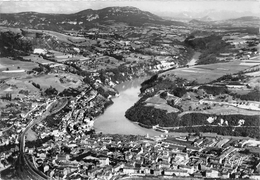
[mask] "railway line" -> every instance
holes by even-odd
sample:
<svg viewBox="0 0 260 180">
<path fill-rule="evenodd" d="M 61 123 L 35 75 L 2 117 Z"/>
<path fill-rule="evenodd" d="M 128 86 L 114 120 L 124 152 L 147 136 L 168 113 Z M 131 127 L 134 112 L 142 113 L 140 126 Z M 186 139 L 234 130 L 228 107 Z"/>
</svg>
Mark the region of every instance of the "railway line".
<svg viewBox="0 0 260 180">
<path fill-rule="evenodd" d="M 22 133 L 19 139 L 20 146 L 20 153 L 15 164 L 16 173 L 19 179 L 24 180 L 24 179 L 33 180 L 45 180 L 52 179 L 46 175 L 42 172 L 38 170 L 28 158 L 28 155 L 24 152 L 25 148 L 25 136 L 28 130 L 38 123 L 42 121 L 48 116 L 52 115 L 58 112 L 64 108 L 67 105 L 68 101 L 65 97 L 61 99 L 57 99 L 48 104 L 45 111 L 42 115 L 42 116 L 36 119 L 32 119 L 25 129 Z"/>
</svg>

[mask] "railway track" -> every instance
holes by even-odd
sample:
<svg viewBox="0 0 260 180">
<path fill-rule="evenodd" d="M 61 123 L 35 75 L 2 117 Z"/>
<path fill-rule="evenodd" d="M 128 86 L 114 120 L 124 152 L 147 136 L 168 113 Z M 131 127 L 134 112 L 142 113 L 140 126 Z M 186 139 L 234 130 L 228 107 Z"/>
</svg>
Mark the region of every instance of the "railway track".
<svg viewBox="0 0 260 180">
<path fill-rule="evenodd" d="M 30 121 L 30 122 L 22 133 L 19 139 L 20 146 L 20 153 L 15 164 L 16 173 L 19 179 L 24 180 L 47 180 L 52 179 L 46 175 L 42 172 L 38 170 L 28 158 L 28 154 L 27 156 L 24 151 L 25 149 L 25 136 L 28 130 L 38 123 L 45 119 L 46 117 L 54 114 L 58 112 L 64 108 L 67 104 L 68 100 L 64 98 L 60 99 L 58 99 L 54 101 L 47 105 L 46 110 L 40 118 L 34 119 Z"/>
</svg>

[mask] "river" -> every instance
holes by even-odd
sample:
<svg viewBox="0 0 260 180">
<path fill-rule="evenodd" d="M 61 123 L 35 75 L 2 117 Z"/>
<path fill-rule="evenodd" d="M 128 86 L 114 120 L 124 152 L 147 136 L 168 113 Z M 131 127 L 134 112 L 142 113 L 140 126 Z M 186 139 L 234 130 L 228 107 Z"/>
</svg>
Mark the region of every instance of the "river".
<svg viewBox="0 0 260 180">
<path fill-rule="evenodd" d="M 113 104 L 106 109 L 104 113 L 95 119 L 94 123 L 94 127 L 97 132 L 101 132 L 107 134 L 121 134 L 130 135 L 128 134 L 137 135 L 146 135 L 148 134 L 153 136 L 162 134 L 160 132 L 150 129 L 143 128 L 136 124 L 128 120 L 125 116 L 125 112 L 132 106 L 141 98 L 138 96 L 140 92 L 140 85 L 144 80 L 144 78 L 139 78 L 141 79 L 137 79 L 119 84 L 115 88 L 119 91 L 120 95 L 119 97 L 114 97 L 113 100 L 114 104 Z"/>
<path fill-rule="evenodd" d="M 125 82 L 118 85 L 115 88 L 119 91 L 120 95 L 119 97 L 114 97 L 113 100 L 114 104 L 108 107 L 103 114 L 96 118 L 94 122 L 94 127 L 97 132 L 101 132 L 107 134 L 121 134 L 130 135 L 128 134 L 137 135 L 145 135 L 150 134 L 148 135 L 155 136 L 163 133 L 156 131 L 152 129 L 147 129 L 140 126 L 128 120 L 125 116 L 125 112 L 132 106 L 140 99 L 139 95 L 140 91 L 140 84 L 146 79 L 142 78 L 141 78 Z M 195 52 L 191 61 L 187 65 L 195 65 L 198 58 L 201 53 L 199 52 Z M 172 135 L 180 135 L 186 133 L 169 133 Z"/>
</svg>

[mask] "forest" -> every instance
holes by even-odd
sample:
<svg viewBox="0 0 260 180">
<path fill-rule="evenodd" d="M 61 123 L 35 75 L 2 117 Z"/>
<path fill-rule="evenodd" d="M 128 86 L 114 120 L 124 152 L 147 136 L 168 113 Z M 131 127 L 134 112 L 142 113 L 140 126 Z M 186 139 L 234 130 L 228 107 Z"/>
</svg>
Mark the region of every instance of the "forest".
<svg viewBox="0 0 260 180">
<path fill-rule="evenodd" d="M 29 55 L 32 51 L 32 46 L 31 42 L 26 40 L 27 39 L 23 39 L 21 34 L 17 34 L 12 32 L 6 31 L 8 32 L 0 32 L 0 56 L 5 57 L 11 57 L 24 56 Z"/>
<path fill-rule="evenodd" d="M 219 54 L 219 53 L 232 52 L 232 46 L 228 43 L 222 40 L 222 36 L 215 35 L 211 35 L 206 37 L 200 38 L 195 38 L 195 36 L 194 35 L 190 35 L 187 39 L 186 37 L 185 41 L 186 45 L 192 48 L 197 51 L 200 51 L 201 53 L 197 62 L 197 64 L 207 64 L 216 63 L 220 61 L 216 58 Z"/>
</svg>

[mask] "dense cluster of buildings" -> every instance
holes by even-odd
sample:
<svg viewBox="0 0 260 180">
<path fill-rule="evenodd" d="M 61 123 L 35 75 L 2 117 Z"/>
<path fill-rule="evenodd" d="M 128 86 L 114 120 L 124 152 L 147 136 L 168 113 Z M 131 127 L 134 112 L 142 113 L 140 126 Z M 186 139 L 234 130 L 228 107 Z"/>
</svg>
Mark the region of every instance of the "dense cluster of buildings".
<svg viewBox="0 0 260 180">
<path fill-rule="evenodd" d="M 39 48 L 35 48 L 33 53 L 53 61 L 46 63 L 49 71 L 37 72 L 33 71 L 30 75 L 48 74 L 64 74 L 60 80 L 61 84 L 67 81 L 74 81 L 66 77 L 66 73 L 78 73 L 79 69 L 88 72 L 88 78 L 93 82 L 92 87 L 87 83 L 78 89 L 79 93 L 74 98 L 68 93 L 63 96 L 71 96 L 69 105 L 56 115 L 35 125 L 27 135 L 27 141 L 31 141 L 30 146 L 26 146 L 25 152 L 27 156 L 37 169 L 52 178 L 70 178 L 109 179 L 133 176 L 162 177 L 191 177 L 195 179 L 208 178 L 243 178 L 260 179 L 260 141 L 255 139 L 234 137 L 226 137 L 213 134 L 208 136 L 197 134 L 177 137 L 170 134 L 160 136 L 150 137 L 120 135 L 110 135 L 96 134 L 93 128 L 94 118 L 101 113 L 111 103 L 110 94 L 103 95 L 106 88 L 115 95 L 116 93 L 112 88 L 117 82 L 113 76 L 123 76 L 122 81 L 131 79 L 146 71 L 157 71 L 184 66 L 194 53 L 190 49 L 181 44 L 194 29 L 181 26 L 149 26 L 145 27 L 119 27 L 115 34 L 113 29 L 103 32 L 95 27 L 87 32 L 71 32 L 66 35 L 81 37 L 86 37 L 96 41 L 85 50 L 84 42 L 78 42 L 83 48 L 71 44 L 72 52 L 57 52 Z M 27 91 L 27 93 L 21 92 L 19 98 L 13 100 L 9 91 L 0 101 L 6 104 L 6 108 L 1 108 L 0 137 L 0 172 L 10 167 L 18 156 L 19 146 L 19 137 L 31 119 L 39 118 L 46 107 L 49 98 L 40 96 Z M 225 34 L 223 40 L 238 49 L 245 48 L 237 53 L 220 53 L 217 58 L 221 61 L 240 60 L 253 63 L 252 58 L 259 55 L 259 51 L 249 47 L 259 44 L 258 36 L 251 36 L 245 33 L 226 33 L 222 30 L 220 33 Z M 208 100 L 200 100 L 199 104 L 224 104 L 252 110 L 259 110 L 259 103 L 251 101 L 243 104 L 234 101 L 230 102 L 216 102 L 213 97 Z M 100 80 L 100 70 L 116 69 L 123 64 L 128 68 L 129 72 L 119 72 L 107 71 L 104 76 L 106 84 Z M 171 97 L 175 105 L 181 102 L 181 98 Z M 227 88 L 244 88 L 240 85 L 231 85 Z M 43 142 L 39 145 L 32 143 L 37 139 Z M 202 31 L 206 30 L 203 25 L 200 30 Z M 109 86 L 104 87 L 102 83 Z M 78 81 L 82 82 L 83 78 Z"/>
<path fill-rule="evenodd" d="M 26 152 L 28 153 L 36 167 L 52 178 L 72 178 L 109 179 L 113 177 L 136 176 L 171 177 L 177 176 L 181 177 L 206 178 L 243 178 L 260 179 L 260 163 L 259 158 L 260 142 L 252 139 L 245 139 L 211 136 L 206 136 L 192 135 L 181 137 L 161 136 L 149 137 L 149 134 L 145 137 L 137 136 L 111 135 L 94 134 L 70 136 L 64 132 L 59 132 L 55 138 L 55 140 L 51 140 L 45 143 L 39 148 L 26 148 Z"/>
</svg>

